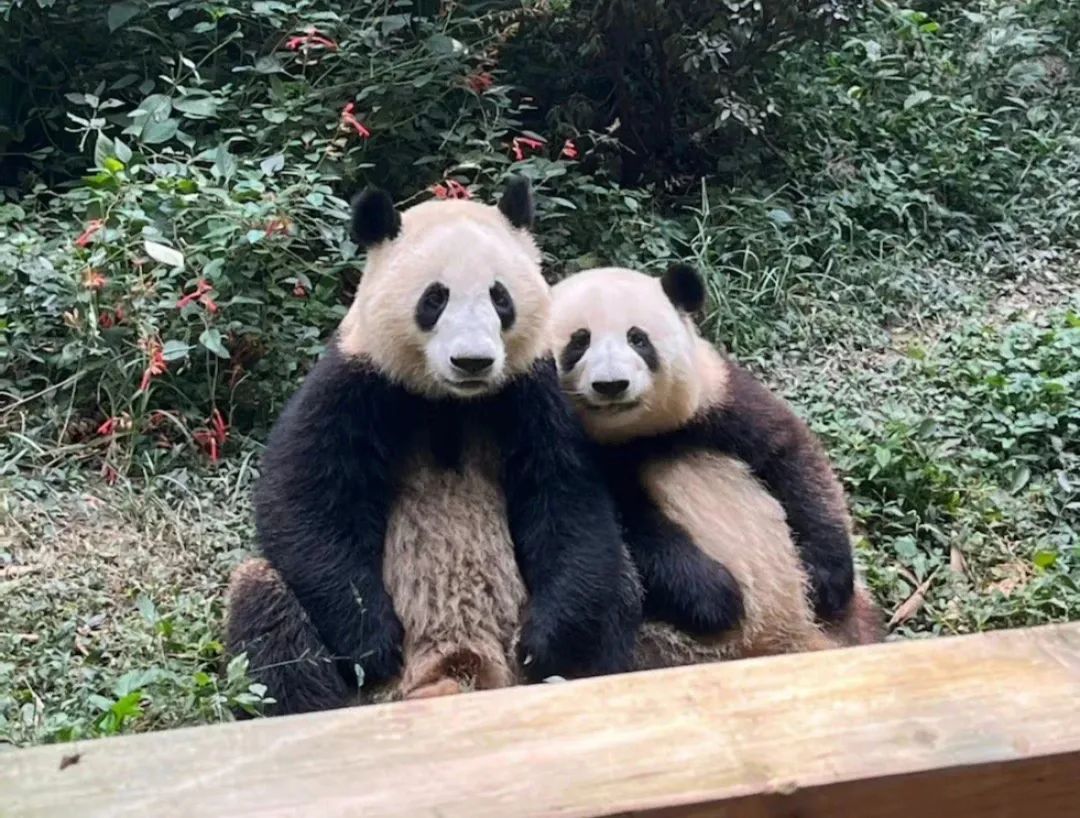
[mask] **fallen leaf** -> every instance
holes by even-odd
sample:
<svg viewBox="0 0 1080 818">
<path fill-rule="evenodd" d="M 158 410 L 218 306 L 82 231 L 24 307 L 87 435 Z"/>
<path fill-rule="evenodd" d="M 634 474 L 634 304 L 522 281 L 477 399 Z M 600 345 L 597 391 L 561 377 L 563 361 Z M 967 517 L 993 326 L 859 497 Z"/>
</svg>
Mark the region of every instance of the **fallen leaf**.
<svg viewBox="0 0 1080 818">
<path fill-rule="evenodd" d="M 933 572 L 926 580 L 917 587 L 910 597 L 899 605 L 889 621 L 888 626 L 891 627 L 904 622 L 911 618 L 920 610 L 924 603 L 926 592 L 935 576 Z"/>
<path fill-rule="evenodd" d="M 962 551 L 957 546 L 953 545 L 950 550 L 950 564 L 949 562 L 950 571 L 957 575 L 968 576 L 968 571 L 966 561 Z"/>
</svg>

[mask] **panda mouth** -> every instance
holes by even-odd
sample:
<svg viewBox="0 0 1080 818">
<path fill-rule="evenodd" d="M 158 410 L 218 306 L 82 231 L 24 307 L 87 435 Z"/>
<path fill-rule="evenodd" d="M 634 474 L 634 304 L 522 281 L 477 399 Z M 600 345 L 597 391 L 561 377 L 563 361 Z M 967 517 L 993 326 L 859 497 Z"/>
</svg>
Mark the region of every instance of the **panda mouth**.
<svg viewBox="0 0 1080 818">
<path fill-rule="evenodd" d="M 471 395 L 478 394 L 491 388 L 491 381 L 483 379 L 474 379 L 452 380 L 447 379 L 446 383 L 451 390 L 462 394 Z"/>
<path fill-rule="evenodd" d="M 602 403 L 597 403 L 587 402 L 586 407 L 589 411 L 597 414 L 612 415 L 620 414 L 631 411 L 641 406 L 641 400 L 634 400 L 632 401 L 626 401 Z"/>
</svg>

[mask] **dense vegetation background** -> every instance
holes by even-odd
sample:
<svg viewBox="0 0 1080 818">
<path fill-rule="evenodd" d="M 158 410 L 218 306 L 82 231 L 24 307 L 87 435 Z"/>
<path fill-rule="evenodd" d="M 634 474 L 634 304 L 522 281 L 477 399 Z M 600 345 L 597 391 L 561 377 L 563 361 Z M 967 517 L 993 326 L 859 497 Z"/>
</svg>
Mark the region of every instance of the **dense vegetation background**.
<svg viewBox="0 0 1080 818">
<path fill-rule="evenodd" d="M 0 0 L 0 740 L 20 744 L 221 719 L 236 702 L 257 709 L 264 691 L 248 683 L 244 661 L 222 661 L 221 596 L 228 571 L 252 544 L 248 500 L 266 430 L 345 310 L 360 262 L 344 231 L 347 196 L 368 181 L 393 189 L 403 205 L 430 195 L 491 199 L 510 169 L 530 175 L 539 190 L 540 236 L 552 278 L 602 262 L 657 270 L 685 258 L 707 272 L 711 297 L 705 331 L 783 391 L 824 437 L 847 486 L 860 535 L 858 557 L 898 636 L 951 633 L 1080 617 L 1080 252 L 1080 3 L 1068 0 L 988 0 L 903 4 L 849 0 L 535 0 L 354 2 L 217 0 Z"/>
</svg>

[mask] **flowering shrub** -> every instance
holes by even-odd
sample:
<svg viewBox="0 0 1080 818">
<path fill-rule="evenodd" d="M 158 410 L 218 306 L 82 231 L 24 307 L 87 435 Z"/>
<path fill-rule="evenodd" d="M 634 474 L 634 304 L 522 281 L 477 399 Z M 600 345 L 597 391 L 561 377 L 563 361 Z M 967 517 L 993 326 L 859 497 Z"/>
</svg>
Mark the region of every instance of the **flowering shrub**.
<svg viewBox="0 0 1080 818">
<path fill-rule="evenodd" d="M 44 145 L 8 184 L 8 203 L 0 206 L 0 264 L 12 272 L 0 279 L 0 319 L 6 341 L 0 390 L 20 400 L 45 389 L 45 402 L 8 418 L 102 462 L 105 476 L 125 470 L 139 453 L 158 465 L 185 450 L 202 451 L 211 462 L 228 453 L 230 427 L 242 433 L 267 425 L 317 354 L 347 304 L 361 260 L 346 236 L 347 196 L 366 183 L 379 183 L 399 195 L 490 199 L 511 166 L 533 177 L 544 198 L 541 207 L 555 220 L 586 202 L 581 190 L 555 197 L 579 149 L 520 129 L 518 100 L 500 80 L 498 48 L 518 21 L 514 14 L 387 13 L 366 3 L 190 2 L 68 3 L 63 9 L 35 0 L 6 5 L 10 36 L 31 47 L 9 50 L 19 69 L 60 80 L 45 115 L 63 152 Z M 41 182 L 53 157 L 82 176 L 59 196 Z M 103 58 L 91 42 L 107 42 L 113 54 L 141 54 L 140 59 Z M 61 45 L 79 69 L 64 74 Z M 86 168 L 71 167 L 81 148 Z M 556 231 L 552 247 L 569 237 Z"/>
</svg>

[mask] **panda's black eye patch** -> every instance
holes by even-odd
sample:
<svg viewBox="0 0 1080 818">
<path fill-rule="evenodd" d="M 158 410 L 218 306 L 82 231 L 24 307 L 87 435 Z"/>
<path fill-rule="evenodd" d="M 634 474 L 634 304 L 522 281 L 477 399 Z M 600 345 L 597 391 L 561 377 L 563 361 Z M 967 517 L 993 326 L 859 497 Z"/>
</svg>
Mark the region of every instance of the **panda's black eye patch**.
<svg viewBox="0 0 1080 818">
<path fill-rule="evenodd" d="M 651 371 L 656 371 L 659 367 L 659 356 L 647 333 L 638 327 L 634 326 L 629 329 L 627 333 L 627 341 L 630 346 L 645 362 Z"/>
<path fill-rule="evenodd" d="M 417 304 L 415 315 L 415 320 L 422 331 L 429 331 L 434 327 L 445 308 L 449 298 L 449 289 L 443 284 L 437 282 L 429 285 L 422 294 Z"/>
<path fill-rule="evenodd" d="M 591 339 L 590 330 L 582 328 L 575 331 L 570 337 L 569 341 L 560 355 L 560 365 L 563 371 L 569 371 L 573 369 L 588 349 Z"/>
<path fill-rule="evenodd" d="M 489 292 L 493 305 L 500 320 L 501 326 L 503 331 L 508 330 L 513 324 L 516 316 L 514 303 L 510 294 L 504 285 L 500 282 L 496 282 L 490 289 Z"/>
</svg>

